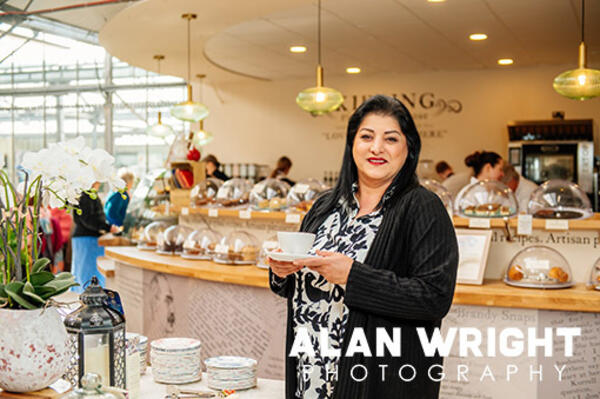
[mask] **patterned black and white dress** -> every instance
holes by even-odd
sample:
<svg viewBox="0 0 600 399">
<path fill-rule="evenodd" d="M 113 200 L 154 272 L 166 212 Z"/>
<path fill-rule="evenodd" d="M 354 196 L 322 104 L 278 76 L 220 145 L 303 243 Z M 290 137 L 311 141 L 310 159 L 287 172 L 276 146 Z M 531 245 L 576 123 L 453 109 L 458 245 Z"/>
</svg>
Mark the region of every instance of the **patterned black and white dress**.
<svg viewBox="0 0 600 399">
<path fill-rule="evenodd" d="M 338 358 L 320 355 L 320 331 L 327 328 L 329 348 L 341 350 L 344 331 L 348 316 L 348 308 L 344 305 L 345 285 L 332 284 L 317 273 L 307 268 L 303 268 L 296 274 L 294 294 L 292 302 L 293 310 L 293 327 L 295 337 L 299 328 L 305 328 L 308 332 L 315 354 L 314 358 L 304 354 L 299 355 L 297 370 L 297 389 L 295 396 L 299 399 L 327 399 L 332 397 L 337 373 Z M 321 250 L 341 253 L 359 262 L 363 262 L 381 223 L 383 215 L 381 207 L 367 215 L 356 218 L 359 209 L 358 200 L 351 204 L 341 202 L 318 229 L 312 251 Z"/>
</svg>

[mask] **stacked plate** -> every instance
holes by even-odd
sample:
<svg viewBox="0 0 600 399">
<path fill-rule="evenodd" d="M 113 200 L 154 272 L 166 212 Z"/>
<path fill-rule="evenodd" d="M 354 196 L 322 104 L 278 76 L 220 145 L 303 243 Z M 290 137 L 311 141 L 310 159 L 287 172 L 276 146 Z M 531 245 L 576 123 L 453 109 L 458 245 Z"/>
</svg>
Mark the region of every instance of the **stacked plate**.
<svg viewBox="0 0 600 399">
<path fill-rule="evenodd" d="M 201 341 L 189 338 L 163 338 L 151 342 L 151 356 L 152 372 L 155 382 L 171 384 L 182 384 L 195 382 L 200 380 L 202 376 L 201 357 Z"/>
<path fill-rule="evenodd" d="M 205 360 L 205 364 L 207 368 L 207 384 L 209 388 L 218 390 L 229 389 L 241 390 L 255 387 L 257 383 L 256 370 L 257 372 L 257 361 L 250 358 L 231 356 L 221 356 L 210 358 Z"/>
<path fill-rule="evenodd" d="M 132 340 L 136 338 L 138 339 L 137 348 L 139 354 L 140 360 L 140 372 L 142 375 L 145 374 L 147 365 L 148 337 L 139 334 L 127 332 L 126 335 L 126 340 Z"/>
</svg>

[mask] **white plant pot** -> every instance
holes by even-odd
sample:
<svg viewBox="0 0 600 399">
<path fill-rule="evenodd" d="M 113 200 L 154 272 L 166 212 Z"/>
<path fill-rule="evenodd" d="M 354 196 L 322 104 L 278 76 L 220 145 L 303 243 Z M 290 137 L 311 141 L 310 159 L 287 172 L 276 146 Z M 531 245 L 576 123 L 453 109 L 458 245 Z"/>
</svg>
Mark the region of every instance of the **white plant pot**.
<svg viewBox="0 0 600 399">
<path fill-rule="evenodd" d="M 26 392 L 40 390 L 59 379 L 65 372 L 69 363 L 68 335 L 61 319 L 55 308 L 24 310 L 18 310 L 0 309 L 0 388 L 14 392 Z"/>
</svg>

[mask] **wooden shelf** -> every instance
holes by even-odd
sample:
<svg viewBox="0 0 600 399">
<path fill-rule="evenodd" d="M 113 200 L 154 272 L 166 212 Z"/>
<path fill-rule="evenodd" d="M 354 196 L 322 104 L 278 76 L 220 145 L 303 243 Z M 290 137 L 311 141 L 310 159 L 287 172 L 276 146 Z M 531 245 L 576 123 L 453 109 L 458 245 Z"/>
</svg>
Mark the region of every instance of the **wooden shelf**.
<svg viewBox="0 0 600 399">
<path fill-rule="evenodd" d="M 589 290 L 582 284 L 578 284 L 571 288 L 551 290 L 520 288 L 509 286 L 498 280 L 486 280 L 482 286 L 457 284 L 453 303 L 463 305 L 500 307 L 534 309 L 571 311 L 592 312 L 600 313 L 600 292 Z M 209 261 L 186 260 L 178 256 L 163 256 L 152 252 L 139 250 L 134 247 L 108 247 L 105 252 L 107 257 L 117 261 L 116 272 L 118 274 L 118 262 L 122 262 L 128 265 L 154 271 L 218 282 L 268 288 L 268 271 L 254 266 L 244 266 L 224 265 Z"/>
</svg>

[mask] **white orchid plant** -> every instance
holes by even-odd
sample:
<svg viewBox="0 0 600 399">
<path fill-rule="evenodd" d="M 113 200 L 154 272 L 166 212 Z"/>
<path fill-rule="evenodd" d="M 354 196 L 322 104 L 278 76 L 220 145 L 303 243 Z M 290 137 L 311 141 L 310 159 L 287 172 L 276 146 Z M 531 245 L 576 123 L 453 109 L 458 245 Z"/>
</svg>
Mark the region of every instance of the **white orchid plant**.
<svg viewBox="0 0 600 399">
<path fill-rule="evenodd" d="M 63 208 L 70 212 L 82 213 L 78 206 L 79 197 L 85 192 L 93 198 L 97 195 L 92 187 L 95 182 L 108 183 L 111 188 L 123 192 L 126 183 L 117 177 L 114 165 L 115 158 L 102 149 L 92 149 L 86 146 L 83 137 L 78 137 L 72 140 L 54 144 L 37 152 L 28 152 L 24 156 L 21 168 L 25 176 L 24 182 L 16 188 L 5 172 L 0 171 L 0 254 L 2 258 L 0 265 L 0 307 L 7 307 L 15 309 L 35 309 L 46 305 L 50 298 L 63 292 L 77 284 L 70 273 L 60 273 L 55 275 L 45 270 L 50 262 L 47 258 L 40 258 L 41 239 L 38 235 L 40 207 Z"/>
</svg>

